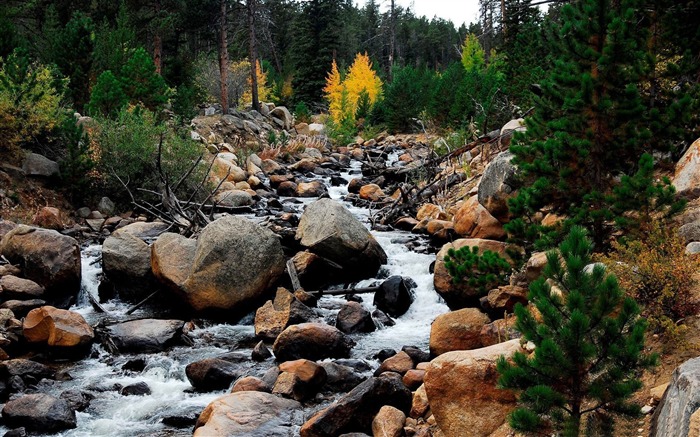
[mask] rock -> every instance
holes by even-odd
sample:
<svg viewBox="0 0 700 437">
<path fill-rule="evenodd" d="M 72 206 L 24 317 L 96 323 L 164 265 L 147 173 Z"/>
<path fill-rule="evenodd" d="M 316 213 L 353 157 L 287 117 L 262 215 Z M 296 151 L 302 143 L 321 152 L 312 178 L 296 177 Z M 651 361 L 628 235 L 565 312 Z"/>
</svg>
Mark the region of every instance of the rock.
<svg viewBox="0 0 700 437">
<path fill-rule="evenodd" d="M 381 200 L 386 196 L 379 185 L 373 184 L 368 184 L 361 187 L 359 191 L 359 195 L 361 199 L 368 200 L 373 202 L 377 202 Z"/>
<path fill-rule="evenodd" d="M 477 309 L 473 308 L 467 308 L 439 315 L 434 321 L 431 326 L 430 341 L 430 350 L 432 355 L 440 355 L 450 351 L 476 349 L 482 347 L 480 335 L 482 327 L 490 322 L 489 317 Z"/>
<path fill-rule="evenodd" d="M 311 321 L 315 316 L 312 310 L 298 300 L 297 298 L 284 288 L 278 288 L 274 301 L 268 301 L 261 307 L 256 312 L 254 324 L 255 328 L 256 336 L 267 340 L 274 341 L 285 328 L 292 325 Z"/>
<path fill-rule="evenodd" d="M 406 418 L 406 415 L 400 410 L 389 405 L 383 406 L 373 420 L 372 425 L 372 433 L 374 437 L 401 437 L 403 434 L 403 429 Z"/>
<path fill-rule="evenodd" d="M 447 219 L 447 215 L 440 206 L 434 204 L 426 203 L 421 206 L 418 210 L 415 218 L 419 221 L 426 219 L 439 220 L 443 220 Z"/>
<path fill-rule="evenodd" d="M 671 436 L 684 436 L 689 435 L 691 419 L 700 404 L 700 358 L 693 358 L 682 364 L 674 370 L 671 380 L 653 416 L 650 436 L 654 437 Z"/>
<path fill-rule="evenodd" d="M 381 408 L 386 405 L 394 407 L 401 411 L 409 411 L 411 404 L 411 393 L 402 383 L 399 375 L 387 373 L 379 377 L 370 378 L 360 384 L 328 407 L 318 412 L 303 425 L 300 431 L 301 437 L 335 437 L 347 432 L 359 431 L 371 433 L 372 421 Z"/>
<path fill-rule="evenodd" d="M 128 233 L 136 237 L 145 241 L 153 240 L 170 229 L 170 225 L 160 222 L 133 222 L 119 229 L 119 233 Z"/>
<path fill-rule="evenodd" d="M 491 310 L 495 313 L 503 315 L 504 311 L 512 314 L 516 304 L 519 303 L 526 305 L 528 301 L 527 298 L 528 290 L 522 287 L 510 285 L 506 285 L 490 291 L 486 297 L 487 307 L 486 309 Z"/>
<path fill-rule="evenodd" d="M 650 395 L 653 400 L 658 403 L 663 397 L 664 394 L 669 385 L 669 383 L 665 383 L 655 387 L 650 390 Z"/>
<path fill-rule="evenodd" d="M 417 389 L 413 395 L 411 408 L 410 412 L 409 417 L 414 418 L 420 418 L 425 416 L 429 409 L 429 403 L 424 383 Z"/>
<path fill-rule="evenodd" d="M 504 319 L 500 319 L 485 325 L 482 328 L 479 335 L 483 347 L 486 347 L 510 340 L 520 338 L 521 334 L 515 329 L 515 317 L 510 316 L 507 321 Z"/>
<path fill-rule="evenodd" d="M 315 171 L 318 165 L 315 159 L 304 158 L 293 164 L 288 169 L 302 173 L 311 173 Z"/>
<path fill-rule="evenodd" d="M 363 307 L 359 302 L 346 302 L 341 308 L 336 319 L 336 327 L 342 332 L 347 334 L 372 332 L 376 329 L 370 312 Z"/>
<path fill-rule="evenodd" d="M 283 128 L 286 130 L 290 130 L 292 128 L 294 119 L 291 113 L 286 107 L 282 106 L 278 106 L 270 111 L 270 116 L 277 119 L 281 120 L 283 124 Z"/>
<path fill-rule="evenodd" d="M 407 281 L 400 276 L 392 276 L 383 282 L 380 289 L 374 295 L 373 303 L 377 308 L 393 317 L 399 317 L 406 313 L 413 302 L 415 298 L 413 291 L 407 285 Z"/>
<path fill-rule="evenodd" d="M 194 261 L 197 244 L 196 240 L 189 239 L 179 234 L 171 233 L 164 233 L 151 245 L 151 270 L 156 278 L 172 290 L 180 290 L 190 273 Z"/>
<path fill-rule="evenodd" d="M 309 129 L 309 135 L 323 135 L 325 132 L 325 125 L 324 125 L 320 123 L 312 123 L 308 125 Z"/>
<path fill-rule="evenodd" d="M 195 426 L 194 437 L 228 436 L 233 437 L 286 437 L 292 434 L 292 430 L 294 426 L 294 417 L 302 407 L 297 401 L 281 398 L 265 392 L 238 392 L 225 395 L 216 399 L 206 407 L 199 417 Z"/>
<path fill-rule="evenodd" d="M 380 366 L 375 372 L 375 376 L 378 376 L 385 372 L 394 372 L 403 375 L 414 367 L 414 363 L 410 356 L 405 352 L 401 351 L 395 355 L 384 360 Z"/>
<path fill-rule="evenodd" d="M 102 219 L 85 219 L 86 223 L 90 229 L 96 232 L 99 232 L 102 228 L 106 220 Z"/>
<path fill-rule="evenodd" d="M 32 224 L 38 227 L 43 228 L 57 230 L 62 230 L 64 226 L 60 211 L 56 208 L 52 207 L 42 207 L 34 216 L 32 220 Z"/>
<path fill-rule="evenodd" d="M 425 370 L 409 369 L 404 375 L 402 381 L 406 387 L 412 390 L 416 390 L 422 385 L 424 380 Z"/>
<path fill-rule="evenodd" d="M 693 255 L 700 253 L 700 242 L 692 242 L 687 244 L 685 251 L 686 254 Z"/>
<path fill-rule="evenodd" d="M 0 219 L 0 240 L 8 233 L 14 229 L 18 226 L 17 224 L 11 221 Z"/>
<path fill-rule="evenodd" d="M 23 336 L 30 343 L 41 343 L 50 347 L 61 348 L 75 348 L 89 346 L 94 338 L 94 333 L 92 328 L 80 314 L 72 311 L 59 309 L 51 306 L 45 306 L 30 311 L 23 322 Z"/>
<path fill-rule="evenodd" d="M 336 363 L 337 362 L 324 362 L 320 364 L 326 372 L 326 385 L 331 391 L 346 392 L 351 390 L 359 384 L 366 378 L 356 373 L 354 369 L 348 366 Z"/>
<path fill-rule="evenodd" d="M 73 429 L 77 427 L 75 411 L 71 409 L 65 400 L 56 398 L 47 394 L 37 393 L 39 394 L 28 394 L 7 402 L 2 411 L 2 415 L 6 425 L 12 428 L 24 427 L 28 430 L 43 433 L 53 433 L 69 429 Z"/>
<path fill-rule="evenodd" d="M 284 272 L 285 262 L 280 241 L 272 232 L 247 219 L 229 215 L 212 222 L 203 229 L 197 242 L 191 267 L 185 269 L 188 273 L 187 278 L 179 284 L 175 281 L 182 279 L 183 274 L 170 275 L 174 280 L 165 281 L 179 294 L 195 311 L 213 310 L 243 310 L 249 305 L 262 298 L 263 294 Z M 167 242 L 172 244 L 183 241 L 169 236 Z M 181 249 L 188 253 L 191 249 L 191 244 Z"/>
<path fill-rule="evenodd" d="M 293 260 L 299 280 L 303 288 L 311 290 L 316 290 L 324 288 L 328 284 L 333 282 L 342 269 L 333 263 L 309 251 L 301 251 L 294 255 Z"/>
<path fill-rule="evenodd" d="M 489 164 L 486 168 L 478 187 L 478 200 L 492 216 L 501 221 L 507 220 L 508 214 L 507 200 L 515 196 L 517 188 L 517 167 L 510 162 L 514 156 L 511 152 L 506 151 L 498 154 Z"/>
<path fill-rule="evenodd" d="M 454 228 L 456 233 L 464 237 L 500 240 L 505 238 L 506 234 L 500 222 L 495 218 L 491 214 L 485 207 L 480 204 L 476 195 L 468 199 L 458 210 L 454 218 Z"/>
<path fill-rule="evenodd" d="M 64 391 L 60 394 L 59 398 L 65 400 L 68 404 L 71 409 L 78 411 L 83 411 L 89 407 L 90 403 L 94 396 L 87 392 L 82 391 L 77 389 L 69 389 Z"/>
<path fill-rule="evenodd" d="M 53 378 L 54 372 L 48 367 L 38 362 L 26 359 L 13 359 L 0 362 L 0 373 L 5 379 L 17 376 L 23 379 L 27 377 L 31 377 L 37 381 L 46 378 Z"/>
<path fill-rule="evenodd" d="M 346 277 L 356 279 L 371 277 L 375 276 L 381 265 L 386 263 L 387 257 L 384 251 L 361 222 L 356 219 L 343 205 L 330 199 L 319 199 L 308 206 L 301 217 L 296 236 L 302 245 L 311 251 L 342 266 Z"/>
<path fill-rule="evenodd" d="M 253 349 L 251 353 L 251 358 L 255 361 L 259 362 L 264 361 L 272 357 L 272 353 L 262 341 L 259 341 Z"/>
<path fill-rule="evenodd" d="M 9 300 L 4 302 L 0 305 L 0 309 L 7 309 L 13 312 L 15 316 L 20 318 L 26 316 L 28 312 L 36 308 L 44 306 L 47 302 L 41 299 L 31 299 L 29 300 Z"/>
<path fill-rule="evenodd" d="M 296 192 L 297 197 L 318 197 L 322 196 L 328 192 L 324 184 L 320 181 L 312 181 L 310 182 L 301 182 L 297 185 Z"/>
<path fill-rule="evenodd" d="M 336 328 L 320 323 L 303 323 L 288 327 L 278 336 L 273 346 L 273 351 L 277 359 L 281 361 L 286 361 L 304 358 L 311 360 L 316 360 L 326 358 L 339 358 L 348 357 L 349 353 L 355 342 Z"/>
<path fill-rule="evenodd" d="M 278 185 L 277 190 L 277 195 L 284 197 L 295 197 L 297 194 L 297 184 L 292 181 L 283 181 Z"/>
<path fill-rule="evenodd" d="M 533 281 L 540 277 L 544 269 L 547 264 L 547 257 L 546 252 L 534 252 L 531 256 L 527 262 L 525 268 L 525 278 L 528 283 Z"/>
<path fill-rule="evenodd" d="M 284 171 L 283 167 L 275 161 L 270 159 L 267 159 L 262 161 L 260 166 L 264 173 L 268 175 L 278 174 Z"/>
<path fill-rule="evenodd" d="M 230 190 L 221 192 L 217 194 L 214 198 L 214 202 L 224 207 L 239 207 L 253 205 L 254 203 L 253 198 L 247 191 L 237 190 Z"/>
<path fill-rule="evenodd" d="M 46 297 L 73 295 L 79 291 L 81 278 L 81 264 L 80 249 L 77 241 L 56 231 L 18 226 L 4 236 L 0 245 L 0 251 L 11 263 L 22 266 L 24 277 L 37 283 L 46 289 Z"/>
<path fill-rule="evenodd" d="M 459 249 L 466 246 L 479 248 L 479 253 L 482 254 L 487 250 L 493 251 L 508 259 L 506 252 L 507 245 L 505 243 L 492 240 L 472 239 L 460 239 L 450 243 L 445 244 L 437 254 L 434 272 L 434 286 L 437 291 L 451 309 L 459 309 L 468 306 L 474 306 L 478 304 L 479 293 L 476 289 L 469 287 L 467 283 L 454 284 L 444 263 L 444 258 L 447 254 L 448 250 L 452 248 Z"/>
<path fill-rule="evenodd" d="M 171 345 L 178 342 L 184 325 L 184 321 L 178 320 L 142 319 L 115 324 L 108 327 L 108 333 L 115 346 L 122 352 L 146 353 L 163 351 Z"/>
<path fill-rule="evenodd" d="M 151 390 L 146 382 L 139 382 L 137 383 L 131 384 L 124 387 L 120 390 L 120 394 L 124 396 L 134 396 L 151 395 Z"/>
<path fill-rule="evenodd" d="M 102 197 L 99 202 L 96 209 L 106 216 L 112 216 L 115 211 L 115 205 L 113 201 L 107 197 Z"/>
<path fill-rule="evenodd" d="M 516 132 L 525 132 L 526 130 L 525 122 L 523 118 L 520 118 L 511 120 L 502 127 L 500 131 L 499 140 L 499 149 L 503 150 L 508 148 L 511 142 L 513 134 Z"/>
<path fill-rule="evenodd" d="M 90 208 L 86 207 L 82 207 L 76 210 L 76 214 L 79 218 L 86 219 L 88 218 L 91 212 Z"/>
<path fill-rule="evenodd" d="M 256 391 L 270 393 L 271 389 L 262 379 L 255 377 L 251 376 L 247 376 L 237 380 L 234 384 L 231 390 L 231 393 L 246 391 Z"/>
<path fill-rule="evenodd" d="M 321 366 L 309 360 L 300 359 L 283 363 L 279 366 L 281 373 L 278 377 L 274 387 L 272 393 L 281 395 L 301 401 L 312 397 L 325 384 L 327 376 L 325 369 Z"/>
<path fill-rule="evenodd" d="M 17 277 L 13 275 L 8 275 L 0 277 L 0 290 L 2 290 L 2 297 L 4 300 L 17 299 L 23 300 L 24 299 L 41 298 L 45 292 L 44 288 L 35 282 L 30 280 Z"/>
<path fill-rule="evenodd" d="M 27 176 L 32 176 L 51 177 L 60 175 L 59 165 L 58 163 L 47 158 L 42 155 L 34 153 L 28 153 L 23 163 L 22 169 Z"/>
<path fill-rule="evenodd" d="M 296 123 L 295 129 L 298 135 L 306 135 L 306 136 L 310 135 L 309 125 L 306 123 L 302 122 L 297 124 Z"/>
<path fill-rule="evenodd" d="M 676 165 L 674 177 L 672 181 L 679 195 L 690 200 L 697 198 L 700 194 L 700 139 L 694 141 L 681 158 Z"/>
<path fill-rule="evenodd" d="M 239 365 L 220 358 L 208 358 L 188 364 L 185 369 L 187 378 L 196 390 L 205 392 L 226 389 L 237 379 L 240 377 Z"/>
<path fill-rule="evenodd" d="M 464 430 L 470 430 L 471 435 L 487 436 L 501 426 L 506 420 L 508 414 L 515 408 L 516 398 L 514 393 L 496 388 L 497 380 L 499 375 L 496 369 L 496 361 L 503 355 L 509 357 L 521 348 L 519 340 L 512 340 L 497 345 L 475 350 L 449 352 L 438 357 L 432 361 L 425 374 L 425 387 L 431 410 L 439 427 L 446 437 L 456 437 L 463 436 Z"/>
<path fill-rule="evenodd" d="M 220 156 L 225 154 L 219 154 L 214 160 L 211 170 L 211 176 L 215 178 L 216 183 L 223 180 L 234 182 L 241 182 L 247 180 L 247 175 L 245 171 L 230 161 Z"/>
<path fill-rule="evenodd" d="M 150 292 L 152 287 L 151 256 L 151 248 L 142 240 L 122 228 L 116 231 L 106 238 L 102 247 L 102 256 L 103 270 L 105 274 L 121 293 L 122 297 L 139 298 L 145 292 Z"/>
</svg>

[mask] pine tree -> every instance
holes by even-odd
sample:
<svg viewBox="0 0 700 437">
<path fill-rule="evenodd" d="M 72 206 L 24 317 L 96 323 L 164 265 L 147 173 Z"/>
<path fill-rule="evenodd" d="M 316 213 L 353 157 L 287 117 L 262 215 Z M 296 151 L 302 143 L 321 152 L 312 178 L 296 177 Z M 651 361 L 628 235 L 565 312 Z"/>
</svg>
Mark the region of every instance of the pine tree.
<svg viewBox="0 0 700 437">
<path fill-rule="evenodd" d="M 122 69 L 119 80 L 122 85 L 122 88 L 132 104 L 142 103 L 148 109 L 154 110 L 168 101 L 168 89 L 162 76 L 156 73 L 156 69 L 152 59 L 143 48 L 139 48 L 133 54 L 129 60 Z"/>
<path fill-rule="evenodd" d="M 510 415 L 510 424 L 516 430 L 529 432 L 553 429 L 563 431 L 563 436 L 574 437 L 580 435 L 583 418 L 592 413 L 602 413 L 631 415 L 639 412 L 639 407 L 630 401 L 631 395 L 642 387 L 638 372 L 655 364 L 656 357 L 643 354 L 646 320 L 639 318 L 639 308 L 632 298 L 624 296 L 615 276 L 607 273 L 605 267 L 599 264 L 589 268 L 593 246 L 582 227 L 573 227 L 569 235 L 557 250 L 547 253 L 547 265 L 541 277 L 531 284 L 528 298 L 537 310 L 538 316 L 519 303 L 514 310 L 517 316 L 516 328 L 526 340 L 531 341 L 536 347 L 531 357 L 519 352 L 514 355 L 511 363 L 502 356 L 497 365 L 500 375 L 499 384 L 504 388 L 519 390 L 519 407 Z M 607 417 L 602 426 L 610 430 L 612 417 L 600 414 L 597 417 Z"/>
<path fill-rule="evenodd" d="M 108 117 L 115 117 L 118 113 L 128 102 L 128 98 L 122 89 L 122 85 L 118 78 L 108 69 L 99 76 L 93 89 L 88 107 L 88 113 L 92 115 L 100 115 Z"/>
</svg>

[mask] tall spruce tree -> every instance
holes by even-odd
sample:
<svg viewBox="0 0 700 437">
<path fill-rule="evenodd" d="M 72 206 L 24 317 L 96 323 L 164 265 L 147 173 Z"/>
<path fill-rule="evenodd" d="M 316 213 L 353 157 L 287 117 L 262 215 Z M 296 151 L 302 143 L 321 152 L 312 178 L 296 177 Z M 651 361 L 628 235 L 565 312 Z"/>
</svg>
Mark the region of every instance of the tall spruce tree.
<svg viewBox="0 0 700 437">
<path fill-rule="evenodd" d="M 546 205 L 552 212 L 568 217 L 569 221 L 588 227 L 596 244 L 602 244 L 611 230 L 609 223 L 614 217 L 609 207 L 612 188 L 616 185 L 619 175 L 633 173 L 643 153 L 652 151 L 652 133 L 649 128 L 649 112 L 641 98 L 640 81 L 649 70 L 649 57 L 647 51 L 648 31 L 639 24 L 643 13 L 640 0 L 582 0 L 564 6 L 561 11 L 560 30 L 552 42 L 551 51 L 557 54 L 553 71 L 541 83 L 542 96 L 536 100 L 536 112 L 528 121 L 528 133 L 511 147 L 525 183 L 518 197 L 510 201 L 511 213 L 518 218 L 509 225 L 509 233 L 531 240 L 536 233 L 527 235 L 526 228 L 531 227 L 533 214 Z"/>
<path fill-rule="evenodd" d="M 599 264 L 589 268 L 593 246 L 582 227 L 573 227 L 569 235 L 557 250 L 547 253 L 547 265 L 541 277 L 531 284 L 528 298 L 540 317 L 519 303 L 514 310 L 517 316 L 516 328 L 537 347 L 530 357 L 522 353 L 516 353 L 511 363 L 502 356 L 497 365 L 500 374 L 499 383 L 502 387 L 520 391 L 519 402 L 521 406 L 510 415 L 510 424 L 514 429 L 527 432 L 549 430 L 562 430 L 565 437 L 580 436 L 583 418 L 590 413 L 598 413 L 597 418 L 603 418 L 601 426 L 593 435 L 612 435 L 612 414 L 634 414 L 639 412 L 639 407 L 630 401 L 631 395 L 642 387 L 639 371 L 655 364 L 656 356 L 643 354 L 646 320 L 639 318 L 640 310 L 634 300 L 624 295 L 615 276 L 607 273 L 605 267 Z"/>
</svg>

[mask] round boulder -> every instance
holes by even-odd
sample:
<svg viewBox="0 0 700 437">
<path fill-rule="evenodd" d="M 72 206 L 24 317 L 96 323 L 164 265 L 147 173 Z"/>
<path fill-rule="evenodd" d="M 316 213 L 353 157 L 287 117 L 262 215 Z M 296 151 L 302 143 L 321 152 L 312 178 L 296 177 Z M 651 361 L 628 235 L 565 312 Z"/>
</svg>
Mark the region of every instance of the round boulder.
<svg viewBox="0 0 700 437">
<path fill-rule="evenodd" d="M 372 319 L 371 313 L 363 307 L 360 303 L 351 301 L 344 304 L 337 315 L 336 322 L 336 327 L 341 331 L 347 334 L 359 333 L 361 332 L 365 333 L 374 331 L 376 327 Z"/>
<path fill-rule="evenodd" d="M 23 322 L 23 334 L 26 340 L 31 343 L 41 343 L 51 347 L 62 348 L 75 348 L 89 345 L 94 340 L 94 333 L 92 328 L 80 314 L 72 311 L 60 309 L 50 306 L 45 306 L 30 311 Z"/>
<path fill-rule="evenodd" d="M 56 398 L 47 394 L 38 393 L 36 394 L 28 394 L 16 399 L 7 402 L 2 411 L 2 415 L 6 425 L 12 428 L 24 427 L 25 429 L 42 433 L 53 433 L 64 430 L 77 428 L 77 424 L 75 412 L 69 406 L 65 400 Z"/>
<path fill-rule="evenodd" d="M 485 324 L 491 323 L 489 317 L 475 308 L 467 308 L 443 314 L 437 317 L 431 326 L 430 341 L 430 350 L 433 355 L 440 355 L 446 352 L 457 350 L 469 350 L 482 347 L 480 332 Z"/>
<path fill-rule="evenodd" d="M 273 346 L 273 351 L 278 361 L 289 361 L 304 358 L 310 360 L 318 360 L 326 358 L 341 358 L 348 357 L 349 353 L 355 342 L 336 328 L 320 323 L 304 323 L 288 327 L 278 336 Z"/>
<path fill-rule="evenodd" d="M 229 387 L 233 381 L 240 377 L 239 368 L 237 364 L 218 358 L 210 358 L 194 362 L 186 366 L 186 376 L 194 388 L 200 391 L 211 391 L 225 389 Z"/>
</svg>

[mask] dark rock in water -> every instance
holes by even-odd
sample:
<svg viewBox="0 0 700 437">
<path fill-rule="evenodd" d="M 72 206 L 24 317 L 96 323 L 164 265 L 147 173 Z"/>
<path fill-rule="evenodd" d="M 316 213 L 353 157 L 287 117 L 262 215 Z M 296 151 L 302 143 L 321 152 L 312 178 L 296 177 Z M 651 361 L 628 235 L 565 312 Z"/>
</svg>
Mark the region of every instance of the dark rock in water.
<svg viewBox="0 0 700 437">
<path fill-rule="evenodd" d="M 0 375 L 4 378 L 8 378 L 13 376 L 17 376 L 23 379 L 27 377 L 32 377 L 38 380 L 45 378 L 53 378 L 54 372 L 51 368 L 35 361 L 24 359 L 13 359 L 1 362 L 0 363 Z"/>
<path fill-rule="evenodd" d="M 23 379 L 19 376 L 14 375 L 7 379 L 7 384 L 8 382 L 7 388 L 13 393 L 23 392 L 26 389 L 26 385 Z M 30 378 L 32 377 L 28 377 L 28 379 Z"/>
<path fill-rule="evenodd" d="M 3 436 L 4 437 L 26 437 L 27 435 L 26 429 L 24 427 L 20 427 L 6 432 Z"/>
<path fill-rule="evenodd" d="M 194 414 L 183 415 L 164 416 L 161 422 L 165 425 L 174 428 L 191 428 L 196 424 L 198 415 L 193 413 Z"/>
<path fill-rule="evenodd" d="M 358 374 L 353 368 L 333 362 L 325 362 L 320 364 L 326 372 L 326 387 L 332 391 L 346 392 L 351 390 L 367 378 Z"/>
<path fill-rule="evenodd" d="M 278 361 L 288 361 L 303 358 L 311 360 L 317 360 L 327 358 L 337 358 L 348 357 L 351 349 L 355 345 L 354 341 L 336 328 L 320 323 L 303 323 L 288 327 L 278 336 L 273 346 L 273 351 Z"/>
<path fill-rule="evenodd" d="M 348 294 L 344 296 L 347 301 L 350 302 L 362 303 L 363 301 L 362 297 L 358 296 L 360 295 L 352 294 Z"/>
<path fill-rule="evenodd" d="M 163 351 L 170 346 L 177 343 L 180 339 L 184 321 L 178 320 L 142 319 L 112 325 L 108 327 L 108 332 L 111 339 L 115 346 L 122 352 L 150 353 Z"/>
<path fill-rule="evenodd" d="M 398 353 L 395 350 L 391 349 L 382 349 L 373 356 L 373 358 L 377 359 L 378 361 L 382 362 Z"/>
<path fill-rule="evenodd" d="M 261 378 L 264 383 L 271 388 L 272 387 L 273 387 L 278 377 L 281 372 L 278 366 L 274 366 L 272 367 L 266 371 L 262 378 Z"/>
<path fill-rule="evenodd" d="M 120 390 L 120 394 L 124 396 L 129 396 L 136 395 L 134 396 L 143 395 L 151 395 L 151 390 L 146 382 L 138 382 L 124 387 Z"/>
<path fill-rule="evenodd" d="M 397 323 L 385 313 L 378 309 L 377 309 L 372 312 L 372 317 L 375 322 L 381 327 L 389 327 L 393 326 Z"/>
<path fill-rule="evenodd" d="M 357 359 L 339 359 L 334 361 L 335 363 L 341 365 L 349 367 L 353 369 L 358 372 L 368 372 L 373 368 L 363 360 Z"/>
<path fill-rule="evenodd" d="M 292 197 L 296 196 L 297 192 L 297 184 L 292 181 L 283 181 L 277 188 L 277 195 L 284 197 Z"/>
<path fill-rule="evenodd" d="M 341 331 L 347 334 L 360 333 L 366 333 L 374 331 L 376 328 L 372 319 L 370 312 L 363 307 L 360 303 L 354 302 L 347 302 L 341 309 L 337 316 L 336 323 L 336 327 Z"/>
<path fill-rule="evenodd" d="M 14 313 L 15 317 L 20 318 L 24 317 L 32 310 L 46 305 L 47 302 L 41 299 L 31 299 L 29 300 L 9 300 L 4 302 L 0 304 L 0 308 L 5 309 L 9 309 Z"/>
<path fill-rule="evenodd" d="M 269 358 L 272 357 L 272 353 L 261 340 L 253 349 L 251 356 L 252 359 L 259 362 L 264 361 Z"/>
<path fill-rule="evenodd" d="M 65 400 L 68 404 L 71 409 L 78 411 L 83 411 L 89 407 L 90 403 L 94 396 L 87 392 L 85 392 L 75 389 L 70 389 L 65 391 L 60 394 L 59 398 Z"/>
<path fill-rule="evenodd" d="M 331 176 L 330 180 L 331 186 L 337 187 L 338 186 L 345 186 L 349 183 L 348 182 L 345 178 L 338 176 Z"/>
<path fill-rule="evenodd" d="M 143 358 L 136 358 L 128 361 L 120 368 L 126 371 L 141 372 L 145 369 L 146 365 L 146 360 Z"/>
<path fill-rule="evenodd" d="M 407 282 L 400 276 L 393 276 L 383 282 L 380 289 L 374 294 L 374 304 L 377 308 L 394 317 L 399 317 L 407 312 L 414 299 L 414 294 L 409 287 Z"/>
<path fill-rule="evenodd" d="M 68 429 L 72 429 L 77 427 L 75 411 L 71 409 L 68 403 L 64 400 L 45 394 L 29 394 L 7 402 L 2 411 L 2 415 L 5 422 L 9 427 L 13 428 L 24 427 L 28 430 L 43 433 L 52 433 Z"/>
<path fill-rule="evenodd" d="M 429 352 L 424 351 L 417 347 L 413 346 L 403 346 L 402 351 L 410 356 L 414 363 L 429 362 L 430 360 L 430 356 Z"/>
<path fill-rule="evenodd" d="M 371 432 L 372 420 L 382 406 L 390 405 L 406 413 L 410 410 L 412 401 L 411 391 L 403 385 L 401 378 L 398 374 L 386 373 L 379 377 L 370 378 L 359 385 L 325 409 L 318 412 L 303 425 L 300 432 L 301 437 L 312 437 L 321 436 L 334 437 L 347 432 Z"/>
<path fill-rule="evenodd" d="M 239 369 L 240 366 L 229 361 L 218 358 L 210 358 L 194 362 L 186 366 L 186 376 L 194 388 L 199 391 L 211 391 L 225 389 L 229 387 L 235 380 L 241 376 Z"/>
</svg>

